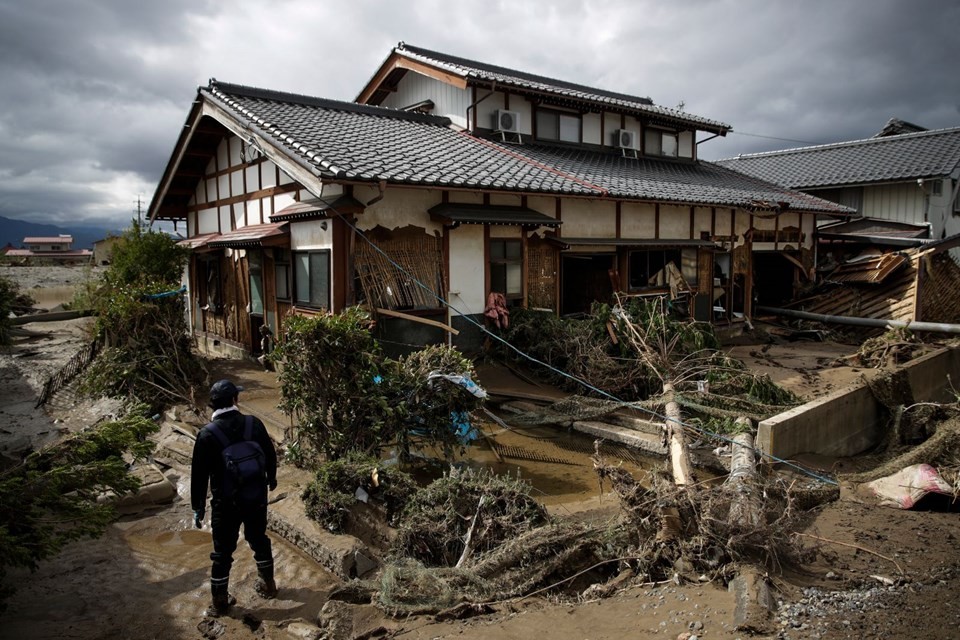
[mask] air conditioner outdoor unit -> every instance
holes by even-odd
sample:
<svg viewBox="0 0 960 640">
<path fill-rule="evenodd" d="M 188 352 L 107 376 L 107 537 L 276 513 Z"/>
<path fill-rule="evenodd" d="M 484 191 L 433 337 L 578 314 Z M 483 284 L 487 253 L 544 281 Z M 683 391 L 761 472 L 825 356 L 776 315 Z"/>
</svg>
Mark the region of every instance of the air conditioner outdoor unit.
<svg viewBox="0 0 960 640">
<path fill-rule="evenodd" d="M 518 112 L 504 109 L 497 109 L 494 114 L 495 119 L 494 130 L 498 132 L 513 133 L 519 133 L 520 129 L 520 115 Z"/>
<path fill-rule="evenodd" d="M 636 140 L 636 133 L 633 131 L 619 129 L 614 131 L 614 144 L 617 148 L 626 149 L 637 149 Z"/>
</svg>

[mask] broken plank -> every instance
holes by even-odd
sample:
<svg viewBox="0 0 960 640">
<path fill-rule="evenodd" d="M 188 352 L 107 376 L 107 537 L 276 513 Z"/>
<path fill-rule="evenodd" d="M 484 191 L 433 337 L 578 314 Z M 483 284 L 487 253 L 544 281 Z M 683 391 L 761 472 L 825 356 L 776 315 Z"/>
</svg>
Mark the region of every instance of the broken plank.
<svg viewBox="0 0 960 640">
<path fill-rule="evenodd" d="M 392 310 L 381 308 L 377 308 L 376 313 L 387 316 L 406 320 L 422 324 L 439 328 L 453 335 L 459 335 L 459 331 L 443 323 L 414 315 Z"/>
</svg>

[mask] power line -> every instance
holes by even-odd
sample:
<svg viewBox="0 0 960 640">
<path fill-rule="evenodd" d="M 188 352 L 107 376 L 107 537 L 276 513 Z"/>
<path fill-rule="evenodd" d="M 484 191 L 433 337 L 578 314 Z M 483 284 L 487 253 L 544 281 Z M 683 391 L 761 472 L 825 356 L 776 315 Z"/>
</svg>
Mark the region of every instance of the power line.
<svg viewBox="0 0 960 640">
<path fill-rule="evenodd" d="M 734 130 L 729 133 L 740 135 L 774 140 L 792 142 L 809 145 L 816 145 L 821 143 L 802 140 L 792 139 L 758 134 L 742 132 Z"/>
<path fill-rule="evenodd" d="M 572 374 L 557 368 L 526 353 L 472 318 L 471 316 L 462 312 L 405 269 L 368 237 L 344 215 L 331 206 L 330 211 L 337 215 L 377 252 L 381 254 L 388 262 L 405 275 L 415 284 L 446 307 L 456 311 L 461 318 L 473 325 L 489 337 L 496 340 L 530 362 L 543 366 L 563 377 L 575 382 L 585 388 L 624 406 L 636 408 L 638 404 L 625 401 L 610 393 L 596 387 Z M 752 450 L 758 455 L 793 468 L 804 474 L 827 484 L 838 485 L 836 481 L 813 472 L 793 462 L 778 457 L 753 447 Z M 718 433 L 680 421 L 669 418 L 643 406 L 642 409 L 648 413 L 669 422 L 676 422 L 683 428 L 706 435 L 731 444 L 739 444 L 732 439 Z"/>
</svg>

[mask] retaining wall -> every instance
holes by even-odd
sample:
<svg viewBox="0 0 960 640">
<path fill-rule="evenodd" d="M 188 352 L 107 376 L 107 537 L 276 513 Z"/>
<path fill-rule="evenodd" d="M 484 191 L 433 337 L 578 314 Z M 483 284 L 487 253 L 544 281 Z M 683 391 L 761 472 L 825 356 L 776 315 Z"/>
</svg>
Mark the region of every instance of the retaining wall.
<svg viewBox="0 0 960 640">
<path fill-rule="evenodd" d="M 859 454 L 880 443 L 888 417 L 888 412 L 875 398 L 865 382 L 861 382 L 777 415 L 761 422 L 758 427 L 757 446 L 764 453 L 785 459 L 804 453 L 843 457 Z M 912 361 L 903 367 L 916 402 L 954 402 L 948 375 L 960 389 L 960 349 L 942 349 Z"/>
</svg>

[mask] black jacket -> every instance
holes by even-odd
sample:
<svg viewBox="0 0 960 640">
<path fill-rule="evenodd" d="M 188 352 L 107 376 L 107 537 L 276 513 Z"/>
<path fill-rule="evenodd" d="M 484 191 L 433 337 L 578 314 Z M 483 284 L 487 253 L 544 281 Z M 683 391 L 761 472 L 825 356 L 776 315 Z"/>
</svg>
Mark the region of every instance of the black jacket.
<svg viewBox="0 0 960 640">
<path fill-rule="evenodd" d="M 205 426 L 198 434 L 193 451 L 191 478 L 191 504 L 194 511 L 205 510 L 208 484 L 215 502 L 219 498 L 223 483 L 224 465 L 222 454 L 223 448 L 220 440 Z M 266 482 L 270 487 L 276 484 L 277 457 L 275 448 L 261 420 L 253 416 L 253 440 L 259 444 L 265 455 L 267 477 Z M 219 415 L 214 421 L 232 443 L 241 440 L 245 424 L 245 415 L 237 411 L 232 411 Z"/>
</svg>

